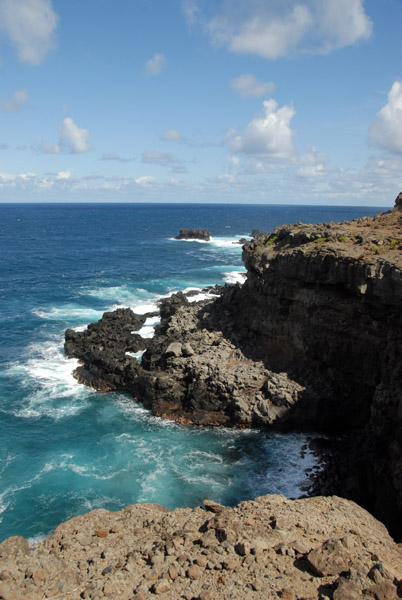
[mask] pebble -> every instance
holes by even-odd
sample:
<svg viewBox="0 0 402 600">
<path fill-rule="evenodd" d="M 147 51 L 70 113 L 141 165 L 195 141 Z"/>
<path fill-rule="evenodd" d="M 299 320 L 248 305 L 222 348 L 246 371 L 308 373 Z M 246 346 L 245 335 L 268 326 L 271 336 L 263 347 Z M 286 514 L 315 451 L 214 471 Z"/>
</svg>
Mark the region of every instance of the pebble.
<svg viewBox="0 0 402 600">
<path fill-rule="evenodd" d="M 152 590 L 155 594 L 159 595 L 164 593 L 168 591 L 171 587 L 171 585 L 167 579 L 160 579 L 159 581 L 154 584 Z"/>
<path fill-rule="evenodd" d="M 109 535 L 109 531 L 101 529 L 96 529 L 94 532 L 95 535 L 100 538 L 105 538 Z"/>
<path fill-rule="evenodd" d="M 200 567 L 194 564 L 187 569 L 186 573 L 187 577 L 193 580 L 199 579 L 201 577 L 202 573 Z"/>
<path fill-rule="evenodd" d="M 174 580 L 178 577 L 178 572 L 176 568 L 172 565 L 171 565 L 168 570 L 168 574 L 171 579 Z"/>
</svg>

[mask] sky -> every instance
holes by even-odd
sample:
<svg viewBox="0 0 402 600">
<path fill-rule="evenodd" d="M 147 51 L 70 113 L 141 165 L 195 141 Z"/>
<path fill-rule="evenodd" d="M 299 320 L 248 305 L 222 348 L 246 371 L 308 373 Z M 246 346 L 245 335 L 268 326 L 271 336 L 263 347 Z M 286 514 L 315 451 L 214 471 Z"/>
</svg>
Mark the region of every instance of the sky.
<svg viewBox="0 0 402 600">
<path fill-rule="evenodd" d="M 391 206 L 402 187 L 402 52 L 401 48 L 402 0 L 0 0 L 0 202 L 166 202 L 312 204 Z"/>
</svg>

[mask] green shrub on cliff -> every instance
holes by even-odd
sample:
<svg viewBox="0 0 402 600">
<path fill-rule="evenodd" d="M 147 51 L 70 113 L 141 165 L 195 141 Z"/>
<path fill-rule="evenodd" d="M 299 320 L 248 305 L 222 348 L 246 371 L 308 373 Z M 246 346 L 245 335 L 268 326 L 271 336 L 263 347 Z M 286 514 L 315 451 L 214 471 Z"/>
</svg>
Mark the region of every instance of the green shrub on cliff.
<svg viewBox="0 0 402 600">
<path fill-rule="evenodd" d="M 279 237 L 275 235 L 268 237 L 268 240 L 266 240 L 265 245 L 266 246 L 273 244 L 278 238 Z"/>
</svg>

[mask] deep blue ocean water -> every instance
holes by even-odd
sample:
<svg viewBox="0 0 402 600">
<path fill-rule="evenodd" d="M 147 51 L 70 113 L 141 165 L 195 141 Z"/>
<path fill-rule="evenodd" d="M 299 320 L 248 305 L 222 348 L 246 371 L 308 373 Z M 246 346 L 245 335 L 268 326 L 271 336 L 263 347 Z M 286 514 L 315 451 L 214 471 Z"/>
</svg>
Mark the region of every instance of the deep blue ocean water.
<svg viewBox="0 0 402 600">
<path fill-rule="evenodd" d="M 51 532 L 61 521 L 94 508 L 119 509 L 129 503 L 149 501 L 162 503 L 168 507 L 195 506 L 207 497 L 230 505 L 268 492 L 297 496 L 306 480 L 305 469 L 314 467 L 316 459 L 309 451 L 301 452 L 307 436 L 301 433 L 284 435 L 259 431 L 238 431 L 185 427 L 155 418 L 124 393 L 99 393 L 78 384 L 70 374 L 77 364 L 62 355 L 65 328 L 81 328 L 102 316 L 103 312 L 123 305 L 144 312 L 163 295 L 190 287 L 200 288 L 241 278 L 241 246 L 231 243 L 258 228 L 266 232 L 283 223 L 337 221 L 378 213 L 376 208 L 241 205 L 41 204 L 10 205 L 0 204 L 0 541 L 11 535 L 23 535 L 34 541 Z M 211 243 L 172 240 L 182 227 L 205 227 L 213 233 Z M 152 335 L 152 323 L 147 323 L 141 333 Z"/>
</svg>

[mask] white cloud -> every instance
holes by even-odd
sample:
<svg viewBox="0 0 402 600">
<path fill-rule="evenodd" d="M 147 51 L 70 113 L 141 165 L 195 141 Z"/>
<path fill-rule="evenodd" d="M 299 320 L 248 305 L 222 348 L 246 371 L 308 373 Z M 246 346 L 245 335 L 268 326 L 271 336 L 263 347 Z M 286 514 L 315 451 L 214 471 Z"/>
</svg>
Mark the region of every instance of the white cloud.
<svg viewBox="0 0 402 600">
<path fill-rule="evenodd" d="M 192 25 L 197 21 L 200 12 L 196 0 L 182 0 L 182 10 L 186 18 L 187 24 Z"/>
<path fill-rule="evenodd" d="M 170 167 L 172 170 L 172 172 L 179 173 L 183 173 L 187 171 L 184 163 L 175 157 L 170 153 L 166 153 L 155 151 L 145 151 L 142 155 L 141 159 L 143 163 L 153 164 L 165 167 Z"/>
<path fill-rule="evenodd" d="M 28 108 L 28 100 L 29 96 L 27 90 L 21 90 L 15 92 L 13 96 L 8 100 L 4 102 L 0 105 L 0 110 L 7 112 L 17 112 L 22 110 Z"/>
<path fill-rule="evenodd" d="M 0 183 L 3 184 L 9 183 L 15 180 L 16 178 L 16 176 L 12 174 L 4 172 L 0 172 Z"/>
<path fill-rule="evenodd" d="M 164 153 L 156 151 L 145 151 L 142 155 L 142 162 L 147 163 L 156 164 L 160 166 L 170 166 L 176 161 L 172 154 L 168 153 Z"/>
<path fill-rule="evenodd" d="M 304 177 L 309 178 L 318 177 L 322 176 L 325 172 L 325 164 L 329 158 L 314 147 L 310 147 L 307 151 L 299 156 L 297 160 L 298 164 L 300 164 L 300 168 L 298 169 L 297 174 L 300 177 Z"/>
<path fill-rule="evenodd" d="M 239 76 L 231 81 L 231 87 L 237 94 L 243 98 L 266 96 L 270 95 L 274 92 L 275 88 L 274 82 L 264 82 L 258 79 L 252 74 L 244 74 Z"/>
<path fill-rule="evenodd" d="M 395 81 L 388 94 L 388 101 L 377 114 L 379 120 L 370 127 L 369 134 L 369 140 L 372 145 L 396 153 L 402 153 L 402 82 Z"/>
<path fill-rule="evenodd" d="M 314 0 L 314 6 L 316 13 L 315 18 L 315 22 L 318 26 L 317 36 L 318 40 L 318 51 L 322 53 L 326 53 L 336 49 L 352 45 L 358 41 L 368 39 L 372 33 L 372 23 L 364 11 L 364 0 L 327 0 L 323 3 L 322 0 Z"/>
<path fill-rule="evenodd" d="M 261 114 L 257 115 L 247 126 L 242 135 L 235 135 L 231 134 L 229 142 L 230 149 L 235 153 L 244 153 L 250 155 L 263 155 L 270 158 L 286 160 L 290 159 L 295 153 L 292 141 L 293 133 L 290 126 L 291 120 L 296 113 L 293 107 L 285 105 L 279 109 L 276 100 L 271 99 L 263 102 L 264 109 Z"/>
<path fill-rule="evenodd" d="M 172 129 L 173 130 L 165 130 L 162 135 L 160 139 L 167 141 L 176 141 L 180 142 L 184 141 L 184 139 L 180 133 L 176 130 Z"/>
<path fill-rule="evenodd" d="M 200 7 L 193 1 L 184 6 L 185 13 L 192 21 L 197 20 L 210 36 L 214 44 L 225 45 L 233 52 L 256 54 L 268 59 L 273 59 L 299 53 L 327 53 L 369 38 L 372 32 L 372 22 L 364 11 L 363 0 L 301 0 L 273 0 L 266 2 L 259 0 L 238 0 L 234 3 L 227 0 L 216 1 L 215 15 L 211 18 L 201 12 Z"/>
<path fill-rule="evenodd" d="M 51 0 L 0 0 L 0 27 L 6 34 L 13 46 L 16 47 L 19 59 L 23 62 L 33 65 L 37 65 L 41 63 L 50 49 L 54 47 L 55 43 L 54 39 L 58 20 L 58 16 L 53 9 Z"/>
<path fill-rule="evenodd" d="M 71 178 L 71 172 L 69 171 L 61 171 L 57 173 L 56 178 L 58 180 L 67 180 Z"/>
<path fill-rule="evenodd" d="M 122 162 L 130 162 L 135 159 L 132 158 L 128 158 L 122 157 L 118 155 L 114 152 L 109 152 L 111 153 L 103 153 L 99 159 L 100 160 L 106 160 Z"/>
<path fill-rule="evenodd" d="M 156 75 L 160 73 L 164 68 L 166 63 L 166 59 L 164 55 L 160 53 L 155 53 L 153 57 L 147 61 L 145 66 L 145 70 L 148 75 Z"/>
<path fill-rule="evenodd" d="M 242 24 L 238 30 L 233 32 L 228 41 L 230 50 L 239 53 L 254 53 L 266 58 L 275 59 L 293 52 L 296 47 L 301 44 L 303 38 L 312 24 L 312 17 L 308 7 L 304 6 L 296 5 L 292 11 L 277 18 L 270 17 L 266 19 L 262 19 L 257 16 L 252 16 L 249 20 Z"/>
<path fill-rule="evenodd" d="M 52 154 L 71 153 L 73 154 L 85 152 L 89 150 L 89 132 L 87 129 L 81 128 L 76 125 L 71 117 L 66 117 L 63 122 L 62 126 L 59 128 L 60 138 L 59 142 L 56 144 L 50 144 L 46 141 L 42 142 L 40 149 L 41 152 L 47 154 Z"/>
<path fill-rule="evenodd" d="M 324 174 L 324 165 L 320 164 L 316 164 L 318 165 L 307 165 L 303 166 L 297 171 L 297 175 L 300 177 L 312 178 L 320 176 Z"/>
<path fill-rule="evenodd" d="M 71 153 L 79 153 L 84 152 L 89 150 L 88 139 L 89 141 L 89 131 L 86 129 L 81 129 L 76 125 L 71 117 L 66 117 L 63 122 L 63 125 L 59 129 L 60 134 L 62 142 L 69 146 Z"/>
<path fill-rule="evenodd" d="M 155 178 L 151 176 L 140 176 L 134 180 L 136 184 L 146 187 L 152 185 L 155 183 Z"/>
<path fill-rule="evenodd" d="M 62 152 L 61 145 L 59 144 L 50 144 L 45 140 L 41 142 L 40 148 L 40 152 L 46 154 L 59 154 Z"/>
</svg>

